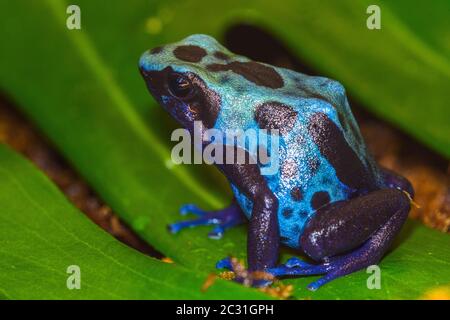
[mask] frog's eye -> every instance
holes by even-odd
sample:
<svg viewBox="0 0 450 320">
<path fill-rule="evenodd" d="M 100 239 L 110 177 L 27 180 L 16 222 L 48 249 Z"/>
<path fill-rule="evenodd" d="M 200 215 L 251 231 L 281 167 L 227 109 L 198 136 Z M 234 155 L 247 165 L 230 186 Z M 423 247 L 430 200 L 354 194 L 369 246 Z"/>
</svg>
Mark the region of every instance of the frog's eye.
<svg viewBox="0 0 450 320">
<path fill-rule="evenodd" d="M 168 77 L 168 87 L 171 94 L 176 97 L 182 99 L 186 99 L 192 96 L 194 89 L 193 91 L 193 86 L 190 80 L 185 76 L 179 73 L 171 73 Z"/>
</svg>

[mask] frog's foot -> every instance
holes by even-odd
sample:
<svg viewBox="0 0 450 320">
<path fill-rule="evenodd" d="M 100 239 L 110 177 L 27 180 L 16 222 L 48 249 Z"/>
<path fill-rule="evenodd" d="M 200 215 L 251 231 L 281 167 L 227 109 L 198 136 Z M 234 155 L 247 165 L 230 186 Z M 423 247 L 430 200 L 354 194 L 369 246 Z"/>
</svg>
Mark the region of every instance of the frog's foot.
<svg viewBox="0 0 450 320">
<path fill-rule="evenodd" d="M 244 263 L 233 257 L 227 257 L 217 262 L 216 267 L 218 269 L 226 269 L 232 272 L 232 276 L 231 277 L 227 274 L 223 277 L 227 279 L 232 279 L 237 282 L 250 287 L 264 287 L 268 286 L 276 280 L 275 276 L 269 272 L 265 271 L 250 271 L 245 267 Z"/>
<path fill-rule="evenodd" d="M 309 284 L 307 288 L 312 291 L 315 291 L 323 285 L 333 280 L 368 266 L 375 263 L 380 259 L 379 255 L 375 254 L 377 250 L 373 252 L 377 245 L 375 240 L 371 239 L 360 248 L 350 253 L 340 256 L 333 257 L 321 264 L 309 264 L 295 257 L 288 260 L 286 263 L 276 267 L 268 269 L 267 271 L 277 278 L 284 277 L 316 275 L 324 275 L 324 276 Z"/>
<path fill-rule="evenodd" d="M 309 290 L 316 290 L 323 285 L 335 279 L 368 267 L 378 263 L 390 246 L 395 236 L 400 230 L 408 215 L 411 200 L 407 193 L 394 189 L 381 189 L 348 201 L 336 202 L 318 210 L 313 218 L 309 221 L 300 239 L 301 249 L 314 260 L 323 262 L 321 264 L 313 265 L 303 262 L 298 259 L 293 259 L 284 265 L 267 270 L 278 277 L 287 276 L 324 274 L 324 276 L 308 286 Z"/>
<path fill-rule="evenodd" d="M 192 204 L 185 205 L 180 208 L 180 214 L 185 215 L 189 213 L 195 214 L 199 217 L 193 220 L 183 221 L 171 224 L 168 227 L 172 233 L 176 233 L 185 228 L 194 227 L 204 225 L 215 225 L 214 229 L 208 234 L 208 237 L 214 239 L 220 239 L 226 230 L 234 226 L 241 224 L 245 222 L 245 218 L 241 211 L 240 207 L 234 201 L 229 207 L 222 210 L 212 211 L 205 211 Z"/>
<path fill-rule="evenodd" d="M 389 219 L 387 223 L 380 228 L 365 242 L 360 247 L 349 253 L 334 256 L 324 260 L 322 264 L 313 265 L 302 261 L 297 258 L 290 259 L 286 264 L 273 268 L 266 270 L 276 277 L 307 275 L 316 275 L 323 274 L 325 275 L 307 286 L 309 290 L 314 291 L 323 285 L 333 280 L 359 270 L 378 263 L 387 249 L 406 218 L 408 213 L 407 209 L 401 209 Z"/>
<path fill-rule="evenodd" d="M 318 264 L 316 265 L 308 263 L 295 257 L 293 257 L 285 263 L 273 268 L 266 270 L 271 274 L 276 277 L 294 276 L 315 275 L 326 274 L 332 270 L 332 265 L 328 262 L 329 263 Z M 325 282 L 317 284 L 322 278 L 317 281 L 312 283 L 308 287 L 309 290 L 315 290 L 319 287 L 325 283 Z"/>
</svg>

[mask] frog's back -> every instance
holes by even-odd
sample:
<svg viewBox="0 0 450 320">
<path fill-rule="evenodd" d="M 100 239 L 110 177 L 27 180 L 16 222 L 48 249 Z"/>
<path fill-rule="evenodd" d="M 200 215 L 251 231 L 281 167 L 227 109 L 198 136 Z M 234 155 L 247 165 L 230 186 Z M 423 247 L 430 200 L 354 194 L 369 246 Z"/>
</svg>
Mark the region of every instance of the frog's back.
<svg viewBox="0 0 450 320">
<path fill-rule="evenodd" d="M 307 76 L 290 70 L 274 68 L 282 77 L 285 85 L 274 92 L 267 90 L 258 91 L 258 87 L 246 93 L 245 99 L 247 103 L 238 110 L 226 109 L 227 113 L 223 114 L 224 118 L 219 118 L 223 126 L 229 125 L 235 121 L 245 121 L 241 126 L 246 128 L 265 129 L 279 129 L 280 137 L 278 152 L 279 168 L 274 175 L 265 175 L 269 187 L 279 200 L 279 208 L 278 212 L 281 238 L 284 243 L 292 247 L 298 247 L 298 240 L 308 219 L 321 207 L 329 203 L 349 199 L 355 196 L 369 192 L 382 186 L 379 169 L 368 153 L 357 124 L 350 110 L 343 87 L 337 82 L 326 78 Z M 233 187 L 237 199 L 246 214 L 250 217 L 252 204 L 237 188 Z M 271 150 L 270 142 L 258 141 L 258 148 L 266 147 L 270 156 L 274 156 L 276 150 Z"/>
</svg>

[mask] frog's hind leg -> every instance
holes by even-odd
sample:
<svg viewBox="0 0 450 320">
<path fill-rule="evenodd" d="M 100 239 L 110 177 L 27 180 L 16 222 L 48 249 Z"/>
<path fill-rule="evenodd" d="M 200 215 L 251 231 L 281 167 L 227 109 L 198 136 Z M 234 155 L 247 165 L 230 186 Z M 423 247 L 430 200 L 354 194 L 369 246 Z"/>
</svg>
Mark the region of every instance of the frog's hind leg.
<svg viewBox="0 0 450 320">
<path fill-rule="evenodd" d="M 410 207 L 410 197 L 402 191 L 395 189 L 382 189 L 350 200 L 337 202 L 318 210 L 314 217 L 309 222 L 300 238 L 300 245 L 304 252 L 313 259 L 323 263 L 316 265 L 312 265 L 296 260 L 269 270 L 274 276 L 287 276 L 302 275 L 325 274 L 325 276 L 307 286 L 311 290 L 315 290 L 329 281 L 367 267 L 380 261 L 407 218 Z"/>
<path fill-rule="evenodd" d="M 395 189 L 403 190 L 403 191 L 408 193 L 412 200 L 414 197 L 414 190 L 410 182 L 404 177 L 387 168 L 381 168 L 381 171 L 385 185 L 390 188 Z"/>
<path fill-rule="evenodd" d="M 185 215 L 189 213 L 197 215 L 198 219 L 177 222 L 169 225 L 168 228 L 172 233 L 176 233 L 183 229 L 193 227 L 204 225 L 215 225 L 214 229 L 208 234 L 208 237 L 214 239 L 220 239 L 226 230 L 237 225 L 242 224 L 246 221 L 246 219 L 236 201 L 233 201 L 231 205 L 225 209 L 213 211 L 205 211 L 192 204 L 185 205 L 180 208 L 180 214 Z"/>
</svg>

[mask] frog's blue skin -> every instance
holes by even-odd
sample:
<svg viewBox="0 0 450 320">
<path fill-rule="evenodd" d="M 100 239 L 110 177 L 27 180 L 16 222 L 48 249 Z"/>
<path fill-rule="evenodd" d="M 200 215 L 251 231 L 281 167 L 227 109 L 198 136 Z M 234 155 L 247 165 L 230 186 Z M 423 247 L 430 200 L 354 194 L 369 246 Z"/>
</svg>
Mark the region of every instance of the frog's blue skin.
<svg viewBox="0 0 450 320">
<path fill-rule="evenodd" d="M 191 212 L 198 215 L 199 219 L 172 224 L 170 228 L 174 233 L 186 227 L 209 224 L 217 225 L 209 237 L 220 238 L 226 229 L 243 222 L 242 213 L 249 219 L 248 252 L 249 271 L 263 270 L 276 276 L 293 275 L 326 274 L 308 287 L 314 290 L 327 282 L 378 262 L 403 224 L 409 212 L 413 189 L 406 179 L 378 166 L 368 153 L 357 124 L 352 114 L 342 84 L 326 78 L 309 76 L 286 69 L 255 62 L 230 52 L 211 37 L 204 35 L 192 35 L 184 40 L 145 52 L 140 58 L 140 70 L 152 95 L 179 123 L 192 132 L 194 120 L 201 121 L 205 128 L 225 129 L 280 129 L 280 169 L 276 174 L 261 176 L 259 165 L 217 165 L 230 181 L 235 199 L 228 209 L 206 212 L 193 205 L 182 206 L 181 213 Z M 276 266 L 280 242 L 293 248 L 301 250 L 320 264 L 311 265 L 294 258 L 283 265 Z M 232 268 L 229 258 L 218 262 L 218 267 Z M 248 145 L 238 145 L 253 157 L 258 150 L 250 150 Z M 271 154 L 270 145 L 261 140 L 257 143 Z"/>
</svg>

